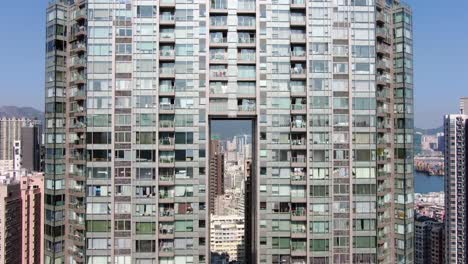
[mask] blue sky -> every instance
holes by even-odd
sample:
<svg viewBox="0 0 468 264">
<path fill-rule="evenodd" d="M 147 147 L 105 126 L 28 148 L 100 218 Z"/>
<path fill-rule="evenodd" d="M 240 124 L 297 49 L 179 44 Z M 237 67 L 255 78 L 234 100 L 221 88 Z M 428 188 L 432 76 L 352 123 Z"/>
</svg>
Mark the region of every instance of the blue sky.
<svg viewBox="0 0 468 264">
<path fill-rule="evenodd" d="M 414 10 L 415 64 L 415 102 L 416 126 L 424 128 L 436 127 L 442 124 L 443 114 L 457 112 L 458 98 L 464 95 L 468 95 L 468 56 L 468 17 L 466 13 L 468 6 L 468 0 L 452 0 L 448 1 L 432 0 L 407 0 Z M 39 109 L 43 109 L 44 86 L 44 60 L 45 16 L 46 0 L 32 0 L 30 1 L 4 1 L 0 18 L 0 35 L 3 40 L 0 45 L 0 76 L 1 80 L 0 89 L 0 105 L 32 106 Z"/>
</svg>

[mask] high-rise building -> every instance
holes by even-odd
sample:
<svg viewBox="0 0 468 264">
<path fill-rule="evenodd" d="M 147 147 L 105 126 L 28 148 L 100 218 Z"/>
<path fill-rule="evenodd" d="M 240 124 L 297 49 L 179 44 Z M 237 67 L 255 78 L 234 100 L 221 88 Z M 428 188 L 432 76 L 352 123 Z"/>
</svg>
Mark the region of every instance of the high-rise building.
<svg viewBox="0 0 468 264">
<path fill-rule="evenodd" d="M 467 245 L 468 247 L 467 219 L 466 215 L 468 200 L 466 187 L 467 171 L 466 173 L 467 152 L 467 146 L 466 142 L 468 133 L 468 116 L 464 111 L 468 105 L 468 100 L 462 99 L 460 105 L 460 114 L 456 114 L 446 115 L 444 119 L 445 150 L 444 154 L 445 158 L 445 206 L 446 210 L 445 225 L 445 238 L 446 244 L 445 249 L 446 253 L 445 260 L 449 263 L 465 263 L 468 259 L 468 254 Z"/>
<path fill-rule="evenodd" d="M 4 172 L 5 173 L 14 170 L 14 158 L 15 154 L 14 147 L 16 141 L 21 141 L 23 133 L 28 136 L 28 132 L 23 132 L 23 130 L 28 130 L 34 129 L 38 131 L 37 137 L 39 137 L 39 123 L 38 121 L 25 118 L 6 118 L 2 117 L 0 120 L 0 161 L 2 164 L 0 172 Z M 34 148 L 39 148 L 39 141 L 35 142 L 37 145 L 28 144 L 33 142 L 27 140 L 23 153 L 29 154 L 30 151 Z"/>
<path fill-rule="evenodd" d="M 445 238 L 444 223 L 442 223 L 432 227 L 431 234 L 431 264 L 445 264 Z"/>
<path fill-rule="evenodd" d="M 415 221 L 415 264 L 431 264 L 432 260 L 433 248 L 432 250 L 433 240 L 432 242 L 433 235 L 432 231 L 434 227 L 438 226 L 442 226 L 443 224 L 435 219 L 425 216 L 416 216 Z M 438 247 L 433 250 L 438 250 Z"/>
<path fill-rule="evenodd" d="M 37 172 L 41 171 L 41 127 L 38 125 L 32 126 L 22 127 L 20 136 L 21 144 L 21 158 L 22 168 L 32 172 Z"/>
<path fill-rule="evenodd" d="M 209 159 L 209 209 L 211 214 L 215 214 L 216 203 L 219 196 L 223 195 L 225 186 L 224 185 L 224 154 L 222 150 L 221 142 L 218 140 L 211 140 L 210 144 Z"/>
<path fill-rule="evenodd" d="M 44 243 L 44 175 L 41 173 L 34 173 L 30 174 L 21 175 L 20 181 L 22 208 L 22 242 L 21 246 L 22 252 L 22 263 L 37 264 L 42 264 L 44 255 L 43 253 Z"/>
<path fill-rule="evenodd" d="M 413 137 L 412 12 L 408 6 L 395 0 L 312 1 L 296 0 L 138 0 L 55 0 L 47 9 L 46 130 L 46 211 L 55 216 L 45 220 L 45 263 L 208 263 L 210 250 L 209 178 L 210 122 L 215 119 L 247 119 L 253 121 L 252 152 L 252 171 L 247 209 L 251 214 L 247 253 L 249 263 L 413 263 Z M 158 225 L 175 231 L 163 233 Z"/>
<path fill-rule="evenodd" d="M 22 263 L 22 249 L 21 245 L 22 239 L 22 209 L 20 185 L 19 182 L 10 179 L 2 178 L 0 180 L 0 263 L 4 264 L 13 263 Z"/>
</svg>

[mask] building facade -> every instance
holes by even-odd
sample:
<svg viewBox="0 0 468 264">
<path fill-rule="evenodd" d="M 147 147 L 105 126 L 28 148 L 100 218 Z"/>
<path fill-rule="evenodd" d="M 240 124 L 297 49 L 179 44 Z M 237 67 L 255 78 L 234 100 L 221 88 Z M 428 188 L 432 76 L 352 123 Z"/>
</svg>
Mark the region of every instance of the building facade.
<svg viewBox="0 0 468 264">
<path fill-rule="evenodd" d="M 443 222 L 439 222 L 435 219 L 425 216 L 416 216 L 415 223 L 415 264 L 431 264 L 433 259 L 433 255 L 440 251 L 438 247 L 433 249 L 433 245 L 436 246 L 437 244 L 433 242 L 432 238 L 440 238 L 436 236 L 437 232 L 432 233 L 434 228 L 438 227 L 443 226 Z M 440 263 L 436 262 L 434 263 Z"/>
<path fill-rule="evenodd" d="M 209 169 L 209 209 L 211 214 L 215 214 L 216 203 L 218 199 L 218 197 L 224 194 L 224 154 L 222 151 L 222 147 L 219 140 L 211 140 L 210 144 L 209 159 L 209 164 L 210 162 Z"/>
<path fill-rule="evenodd" d="M 20 181 L 22 208 L 22 241 L 21 245 L 22 257 L 22 263 L 39 264 L 43 264 L 44 250 L 44 175 L 41 173 L 35 173 L 33 174 L 28 174 L 21 176 Z"/>
<path fill-rule="evenodd" d="M 22 127 L 20 136 L 21 140 L 21 158 L 22 168 L 32 172 L 40 172 L 42 168 L 41 167 L 41 146 L 42 142 L 41 137 L 42 137 L 41 132 L 41 126 L 37 125 L 34 126 Z"/>
<path fill-rule="evenodd" d="M 228 263 L 232 261 L 238 261 L 238 263 L 247 263 L 245 260 L 245 240 L 244 219 L 242 216 L 234 215 L 227 215 L 223 216 L 212 216 L 210 224 L 210 236 L 211 254 L 221 256 L 225 253 L 228 257 Z"/>
<path fill-rule="evenodd" d="M 436 225 L 432 227 L 431 232 L 431 264 L 445 264 L 445 238 L 444 223 L 441 223 Z"/>
<path fill-rule="evenodd" d="M 22 263 L 22 249 L 21 245 L 22 239 L 22 210 L 20 184 L 9 179 L 1 179 L 0 186 L 0 263 L 4 264 L 15 263 Z"/>
<path fill-rule="evenodd" d="M 445 258 L 448 263 L 466 263 L 467 259 L 467 221 L 466 217 L 467 203 L 466 176 L 467 147 L 466 143 L 467 137 L 468 119 L 468 115 L 460 114 L 446 115 L 444 119 L 445 149 L 445 206 L 446 210 L 445 225 L 445 239 L 446 243 L 445 248 L 446 253 Z M 464 105 L 464 100 L 461 101 L 461 113 L 468 105 Z"/>
<path fill-rule="evenodd" d="M 249 119 L 254 121 L 251 181 L 247 184 L 251 217 L 247 223 L 249 247 L 245 249 L 249 263 L 413 263 L 413 160 L 412 12 L 408 6 L 398 1 L 368 0 L 305 1 L 301 0 L 197 0 L 118 0 L 56 0 L 47 9 L 46 98 L 46 186 L 45 263 L 208 263 L 210 254 L 209 185 L 210 119 Z"/>
</svg>

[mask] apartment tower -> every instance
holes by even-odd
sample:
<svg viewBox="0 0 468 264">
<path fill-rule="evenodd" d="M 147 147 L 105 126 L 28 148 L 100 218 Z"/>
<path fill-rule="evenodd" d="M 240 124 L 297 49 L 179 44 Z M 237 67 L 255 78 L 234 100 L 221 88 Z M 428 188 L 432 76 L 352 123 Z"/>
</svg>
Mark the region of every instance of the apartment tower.
<svg viewBox="0 0 468 264">
<path fill-rule="evenodd" d="M 467 216 L 466 218 L 468 192 L 466 183 L 467 175 L 466 166 L 467 158 L 466 154 L 468 149 L 466 144 L 468 135 L 468 115 L 466 115 L 466 109 L 468 106 L 468 98 L 462 98 L 460 105 L 460 114 L 456 114 L 446 115 L 444 119 L 445 149 L 445 188 L 445 206 L 446 210 L 445 217 L 445 260 L 449 263 L 465 263 L 468 259 L 467 241 L 468 237 L 467 232 Z"/>
<path fill-rule="evenodd" d="M 212 139 L 210 143 L 210 149 L 209 156 L 210 154 L 209 167 L 209 209 L 211 214 L 215 214 L 215 205 L 218 197 L 224 194 L 224 153 L 222 153 L 221 141 Z"/>
<path fill-rule="evenodd" d="M 21 245 L 22 239 L 22 216 L 21 212 L 22 206 L 21 200 L 20 183 L 13 180 L 1 178 L 0 181 L 0 263 L 4 264 L 17 263 L 22 263 L 22 249 Z"/>
<path fill-rule="evenodd" d="M 210 263 L 210 216 L 209 193 L 210 121 L 216 119 L 247 119 L 253 122 L 251 179 L 247 185 L 249 218 L 246 224 L 248 247 L 244 248 L 248 263 L 413 263 L 413 160 L 412 12 L 408 6 L 398 1 L 368 0 L 194 0 L 58 0 L 50 2 L 47 12 L 46 95 L 46 186 L 45 263 Z"/>
</svg>

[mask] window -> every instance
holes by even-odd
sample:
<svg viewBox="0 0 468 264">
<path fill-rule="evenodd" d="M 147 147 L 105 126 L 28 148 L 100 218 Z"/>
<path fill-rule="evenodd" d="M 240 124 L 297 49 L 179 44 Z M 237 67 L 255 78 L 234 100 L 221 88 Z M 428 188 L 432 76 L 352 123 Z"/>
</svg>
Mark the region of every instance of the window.
<svg viewBox="0 0 468 264">
<path fill-rule="evenodd" d="M 155 16 L 156 14 L 156 6 L 137 6 L 137 17 L 140 18 L 150 18 Z"/>
<path fill-rule="evenodd" d="M 156 232 L 156 223 L 152 222 L 138 222 L 135 224 L 136 234 L 155 234 Z"/>
<path fill-rule="evenodd" d="M 286 237 L 273 237 L 272 240 L 272 248 L 275 249 L 289 249 L 290 247 L 290 238 Z"/>
<path fill-rule="evenodd" d="M 329 240 L 327 239 L 312 239 L 310 242 L 311 251 L 328 251 L 329 249 Z"/>
</svg>

